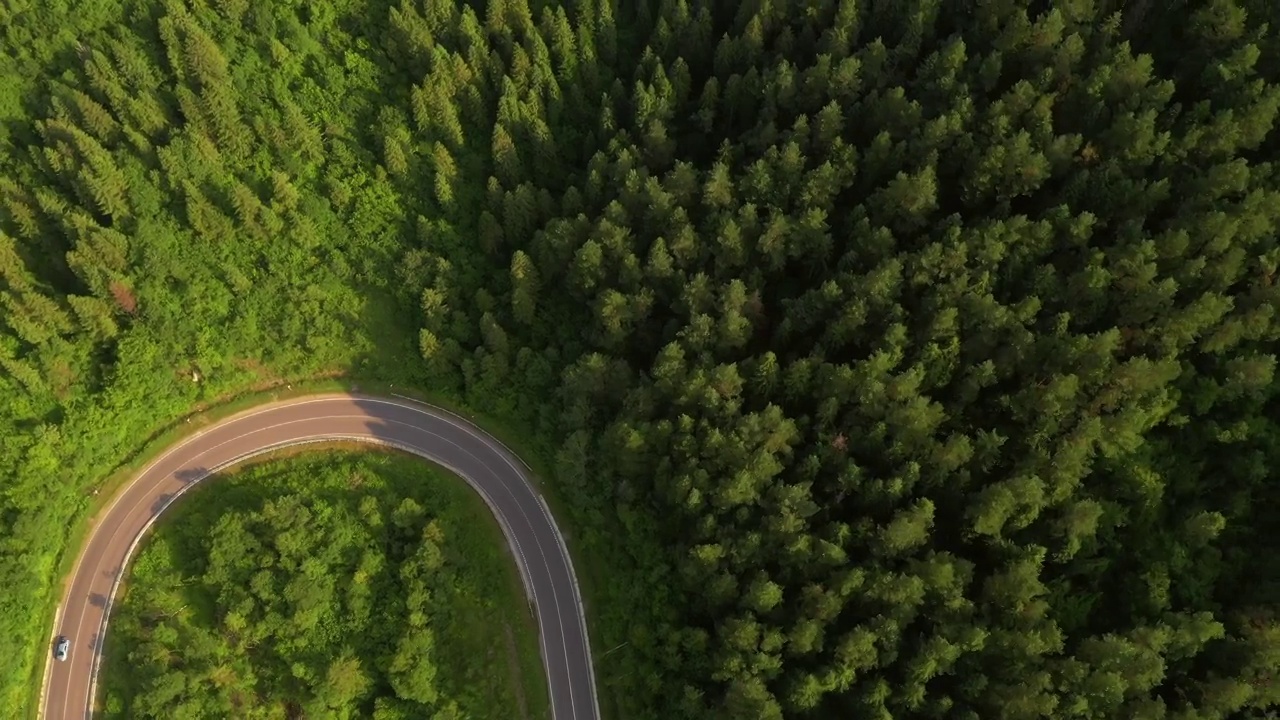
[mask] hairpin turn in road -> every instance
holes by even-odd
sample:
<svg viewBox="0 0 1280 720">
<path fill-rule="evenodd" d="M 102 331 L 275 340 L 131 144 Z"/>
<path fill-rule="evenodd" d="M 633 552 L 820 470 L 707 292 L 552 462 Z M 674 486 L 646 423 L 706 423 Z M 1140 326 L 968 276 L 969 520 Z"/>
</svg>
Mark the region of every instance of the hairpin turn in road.
<svg viewBox="0 0 1280 720">
<path fill-rule="evenodd" d="M 295 445 L 330 441 L 363 441 L 394 447 L 435 462 L 458 475 L 480 494 L 499 522 L 514 557 L 539 628 L 539 638 L 554 720 L 599 720 L 591 653 L 580 591 L 563 537 L 523 463 L 507 447 L 457 415 L 409 400 L 336 393 L 282 401 L 232 416 L 173 445 L 123 488 L 96 519 L 66 587 L 55 621 L 55 637 L 67 637 L 70 647 L 65 661 L 54 660 L 50 644 L 41 699 L 41 716 L 47 720 L 91 719 L 103 644 L 112 602 L 133 551 L 156 518 L 188 488 L 211 474 L 254 456 Z"/>
</svg>

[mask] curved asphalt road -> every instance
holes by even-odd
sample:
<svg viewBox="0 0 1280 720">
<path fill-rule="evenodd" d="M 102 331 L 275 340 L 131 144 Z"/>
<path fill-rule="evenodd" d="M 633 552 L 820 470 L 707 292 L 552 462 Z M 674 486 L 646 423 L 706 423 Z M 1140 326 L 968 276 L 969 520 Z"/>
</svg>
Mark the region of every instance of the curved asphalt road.
<svg viewBox="0 0 1280 720">
<path fill-rule="evenodd" d="M 114 594 L 135 546 L 160 513 L 189 486 L 219 470 L 253 456 L 284 447 L 311 442 L 358 440 L 390 445 L 428 459 L 454 471 L 480 493 L 500 523 L 518 567 L 539 628 L 542 655 L 554 720 L 599 720 L 590 650 L 580 593 L 567 550 L 555 522 L 520 461 L 496 440 L 456 415 L 410 401 L 345 394 L 306 397 L 263 406 L 223 420 L 174 445 L 138 475 L 97 518 L 69 581 L 55 621 L 55 635 L 66 635 L 72 644 L 67 662 L 54 661 L 50 644 L 41 703 L 43 717 L 52 720 L 91 718 L 103 639 Z"/>
</svg>

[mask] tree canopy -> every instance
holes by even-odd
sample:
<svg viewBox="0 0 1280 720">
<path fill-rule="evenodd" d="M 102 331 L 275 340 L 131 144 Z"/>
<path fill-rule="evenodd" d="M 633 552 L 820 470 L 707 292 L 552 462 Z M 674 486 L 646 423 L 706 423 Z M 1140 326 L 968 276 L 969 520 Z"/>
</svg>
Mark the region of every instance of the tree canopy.
<svg viewBox="0 0 1280 720">
<path fill-rule="evenodd" d="M 209 481 L 183 499 L 142 547 L 111 624 L 104 667 L 104 715 L 109 718 L 372 718 L 376 720 L 427 717 L 466 719 L 508 717 L 518 720 L 547 717 L 546 693 L 533 622 L 515 569 L 484 503 L 459 479 L 445 476 L 408 457 L 340 453 L 270 462 Z"/>
<path fill-rule="evenodd" d="M 1280 54 L 1280 4 L 1258 0 L 982 2 L 615 0 L 270 4 L 135 0 L 85 5 L 63 26 L 20 3 L 6 23 L 0 106 L 0 381 L 5 537 L 0 556 L 1 632 L 24 648 L 58 547 L 45 528 L 69 516 L 62 504 L 135 443 L 145 420 L 111 421 L 154 394 L 175 418 L 205 391 L 169 389 L 195 366 L 226 389 L 252 384 L 256 366 L 302 374 L 328 370 L 405 378 L 526 429 L 548 456 L 554 486 L 591 569 L 593 639 L 612 654 L 596 658 L 603 702 L 621 718 L 1262 718 L 1280 706 L 1278 592 L 1277 397 Z"/>
</svg>

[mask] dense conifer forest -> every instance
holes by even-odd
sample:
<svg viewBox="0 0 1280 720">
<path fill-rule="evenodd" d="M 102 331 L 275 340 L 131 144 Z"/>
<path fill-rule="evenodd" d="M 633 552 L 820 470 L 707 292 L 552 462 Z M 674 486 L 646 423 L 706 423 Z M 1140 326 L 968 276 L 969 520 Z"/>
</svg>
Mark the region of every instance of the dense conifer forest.
<svg viewBox="0 0 1280 720">
<path fill-rule="evenodd" d="M 1280 495 L 1272 468 L 1280 463 L 1276 370 L 1280 202 L 1280 5 L 1269 0 L 803 0 L 252 2 L 245 0 L 15 1 L 0 10 L 0 518 L 0 644 L 31 650 L 0 656 L 4 698 L 19 698 L 35 663 L 62 530 L 84 492 L 156 426 L 203 400 L 271 378 L 335 372 L 412 382 L 527 429 L 547 451 L 553 489 L 595 578 L 588 599 L 597 661 L 602 704 L 610 718 L 1249 719 L 1280 712 Z"/>
</svg>

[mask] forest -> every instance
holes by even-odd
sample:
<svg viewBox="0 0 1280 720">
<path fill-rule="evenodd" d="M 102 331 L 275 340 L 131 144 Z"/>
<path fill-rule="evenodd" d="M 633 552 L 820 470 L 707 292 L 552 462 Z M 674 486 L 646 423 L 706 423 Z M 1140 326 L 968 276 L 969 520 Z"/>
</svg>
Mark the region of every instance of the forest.
<svg viewBox="0 0 1280 720">
<path fill-rule="evenodd" d="M 334 374 L 417 385 L 526 430 L 552 470 L 547 479 L 587 570 L 600 699 L 608 718 L 863 718 L 1244 720 L 1280 714 L 1280 494 L 1271 468 L 1280 463 L 1276 370 L 1280 202 L 1280 4 L 1264 0 L 835 0 L 348 1 L 140 0 L 41 3 L 19 0 L 0 10 L 0 460 L 0 642 L 30 651 L 0 657 L 0 706 L 13 707 L 33 671 L 64 527 L 97 481 L 161 422 L 264 380 Z"/>
<path fill-rule="evenodd" d="M 104 718 L 371 718 L 375 720 L 508 718 L 519 720 L 547 717 L 545 684 L 531 615 L 499 530 L 482 501 L 456 479 L 426 469 L 420 461 L 404 457 L 347 453 L 267 462 L 219 479 L 182 500 L 143 547 L 110 628 L 105 666 Z"/>
</svg>

